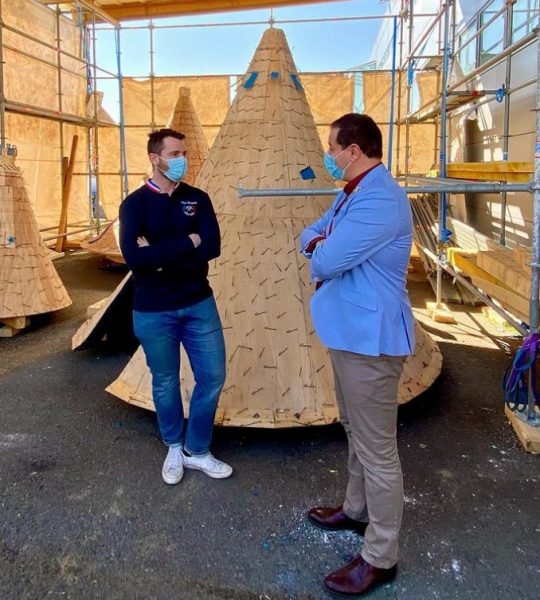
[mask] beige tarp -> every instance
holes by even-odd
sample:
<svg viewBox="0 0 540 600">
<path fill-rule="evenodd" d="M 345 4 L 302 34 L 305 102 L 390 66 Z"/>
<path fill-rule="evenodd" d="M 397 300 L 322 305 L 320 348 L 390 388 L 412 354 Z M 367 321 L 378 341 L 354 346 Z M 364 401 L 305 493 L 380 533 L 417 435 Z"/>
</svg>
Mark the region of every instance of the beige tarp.
<svg viewBox="0 0 540 600">
<path fill-rule="evenodd" d="M 142 80 L 125 78 L 123 84 L 127 155 L 128 185 L 130 192 L 139 185 L 148 165 L 146 149 L 147 136 L 152 127 L 164 127 L 177 100 L 179 85 L 190 88 L 192 100 L 210 147 L 218 133 L 236 90 L 232 84 L 234 76 L 213 76 L 166 77 Z M 60 124 L 52 121 L 7 113 L 6 118 L 7 142 L 17 145 L 19 154 L 18 163 L 22 168 L 32 204 L 40 227 L 57 225 L 61 207 Z M 57 52 L 5 29 L 4 70 L 6 100 L 59 111 L 58 75 L 56 68 Z M 339 116 L 354 109 L 355 77 L 349 74 L 331 73 L 299 75 L 324 148 L 327 143 L 328 125 Z M 119 132 L 118 126 L 100 127 L 98 138 L 98 155 L 100 175 L 99 196 L 108 218 L 116 218 L 122 195 Z M 3 18 L 7 25 L 23 30 L 34 38 L 56 46 L 56 16 L 54 12 L 30 0 L 11 0 L 3 3 Z M 69 222 L 88 220 L 87 129 L 63 125 L 64 156 L 68 156 L 74 132 L 79 135 L 77 162 L 72 188 L 69 216 Z M 363 73 L 364 110 L 382 124 L 385 144 L 387 138 L 391 81 L 389 72 Z M 62 55 L 62 111 L 83 117 L 87 110 L 84 69 L 82 63 Z M 410 171 L 423 172 L 429 169 L 433 161 L 435 132 L 432 125 L 424 124 L 410 127 Z M 80 55 L 80 32 L 71 20 L 60 18 L 62 48 L 76 56 Z M 430 74 L 418 74 L 418 84 L 423 103 L 434 90 L 435 78 Z M 403 169 L 405 152 L 400 152 L 400 164 Z M 20 52 L 39 57 L 41 62 Z M 400 135 L 404 146 L 404 127 Z"/>
<path fill-rule="evenodd" d="M 363 72 L 363 91 L 364 111 L 380 123 L 388 123 L 390 115 L 391 85 L 391 72 Z M 435 126 L 431 123 L 420 123 L 409 126 L 409 173 L 423 174 L 429 171 L 433 165 L 435 149 Z M 423 73 L 417 75 L 420 107 L 434 97 L 436 91 L 437 73 Z M 405 157 L 406 135 L 405 126 L 399 128 L 400 145 L 399 166 L 402 173 L 405 167 Z M 380 125 L 383 132 L 384 160 L 387 160 L 387 153 L 388 125 Z M 404 115 L 406 111 L 406 91 L 404 85 L 401 96 L 401 114 Z M 398 128 L 394 125 L 394 161 L 396 156 Z M 396 112 L 393 118 L 398 119 L 396 100 Z M 396 99 L 399 93 L 396 86 Z"/>
</svg>

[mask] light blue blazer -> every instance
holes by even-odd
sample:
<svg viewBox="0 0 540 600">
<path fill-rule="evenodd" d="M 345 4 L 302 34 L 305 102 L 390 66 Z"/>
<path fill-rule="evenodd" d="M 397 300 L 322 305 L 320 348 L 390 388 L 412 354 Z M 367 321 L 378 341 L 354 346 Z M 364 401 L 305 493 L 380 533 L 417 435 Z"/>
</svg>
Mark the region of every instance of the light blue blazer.
<svg viewBox="0 0 540 600">
<path fill-rule="evenodd" d="M 328 348 L 375 356 L 382 354 L 397 356 L 411 354 L 415 347 L 413 315 L 406 288 L 406 275 L 412 240 L 412 214 L 406 193 L 399 187 L 385 166 L 381 164 L 368 173 L 334 216 L 335 211 L 344 197 L 344 192 L 339 193 L 331 208 L 316 222 L 303 231 L 300 238 L 301 250 L 310 260 L 312 281 L 324 281 L 311 298 L 312 319 L 318 336 Z M 313 239 L 326 235 L 327 239 L 310 254 L 305 249 Z M 333 217 L 332 231 L 327 234 Z"/>
</svg>

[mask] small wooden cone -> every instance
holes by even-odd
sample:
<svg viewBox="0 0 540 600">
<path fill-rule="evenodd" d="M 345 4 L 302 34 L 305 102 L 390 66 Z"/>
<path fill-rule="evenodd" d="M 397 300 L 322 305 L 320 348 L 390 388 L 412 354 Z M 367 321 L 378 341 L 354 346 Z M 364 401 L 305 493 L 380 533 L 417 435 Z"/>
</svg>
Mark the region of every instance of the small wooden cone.
<svg viewBox="0 0 540 600">
<path fill-rule="evenodd" d="M 56 271 L 51 259 L 49 250 L 42 241 L 39 230 L 28 196 L 21 171 L 16 165 L 13 157 L 1 155 L 0 160 L 0 320 L 28 316 L 55 311 L 69 306 L 71 301 Z"/>
</svg>

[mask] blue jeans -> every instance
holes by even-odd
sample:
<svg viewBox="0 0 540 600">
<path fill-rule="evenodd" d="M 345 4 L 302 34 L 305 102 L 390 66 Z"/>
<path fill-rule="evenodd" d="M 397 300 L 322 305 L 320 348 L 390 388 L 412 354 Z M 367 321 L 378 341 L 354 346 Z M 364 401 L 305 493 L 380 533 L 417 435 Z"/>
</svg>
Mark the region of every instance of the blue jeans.
<svg viewBox="0 0 540 600">
<path fill-rule="evenodd" d="M 153 312 L 133 311 L 135 333 L 143 348 L 152 376 L 153 397 L 162 439 L 169 446 L 183 444 L 187 451 L 195 455 L 206 455 L 209 450 L 218 400 L 225 381 L 226 370 L 225 357 L 225 346 L 222 328 L 214 297 L 210 297 L 192 306 L 173 311 Z M 191 399 L 188 423 L 185 427 L 179 377 L 180 363 L 180 343 L 184 346 L 194 375 L 195 385 Z"/>
</svg>

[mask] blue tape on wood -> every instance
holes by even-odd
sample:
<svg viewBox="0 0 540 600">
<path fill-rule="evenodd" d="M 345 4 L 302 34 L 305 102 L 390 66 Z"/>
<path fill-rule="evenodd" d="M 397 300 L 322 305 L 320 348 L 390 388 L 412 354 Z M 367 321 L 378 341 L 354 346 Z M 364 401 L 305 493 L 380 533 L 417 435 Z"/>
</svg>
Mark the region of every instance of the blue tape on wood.
<svg viewBox="0 0 540 600">
<path fill-rule="evenodd" d="M 303 90 L 303 87 L 298 76 L 295 74 L 290 74 L 291 79 L 298 90 Z"/>
<path fill-rule="evenodd" d="M 300 175 L 303 180 L 311 180 L 316 178 L 316 176 L 313 170 L 310 166 L 308 166 L 300 171 Z"/>
<path fill-rule="evenodd" d="M 252 88 L 258 76 L 259 72 L 257 71 L 253 71 L 243 85 L 244 88 L 247 89 Z"/>
<path fill-rule="evenodd" d="M 272 71 L 270 75 L 270 78 L 274 80 L 279 78 L 279 72 L 275 71 Z"/>
</svg>

